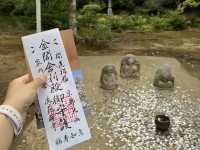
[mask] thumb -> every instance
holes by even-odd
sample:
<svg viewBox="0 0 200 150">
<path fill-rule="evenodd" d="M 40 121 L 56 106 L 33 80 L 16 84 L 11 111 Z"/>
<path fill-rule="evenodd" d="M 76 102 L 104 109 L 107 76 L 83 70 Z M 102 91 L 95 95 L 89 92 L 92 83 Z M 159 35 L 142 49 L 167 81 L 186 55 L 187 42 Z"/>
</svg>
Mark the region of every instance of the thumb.
<svg viewBox="0 0 200 150">
<path fill-rule="evenodd" d="M 29 83 L 31 87 L 34 87 L 32 88 L 36 89 L 42 86 L 42 84 L 44 84 L 47 79 L 47 76 L 46 75 L 42 75 L 42 76 L 36 78 L 31 82 Z"/>
</svg>

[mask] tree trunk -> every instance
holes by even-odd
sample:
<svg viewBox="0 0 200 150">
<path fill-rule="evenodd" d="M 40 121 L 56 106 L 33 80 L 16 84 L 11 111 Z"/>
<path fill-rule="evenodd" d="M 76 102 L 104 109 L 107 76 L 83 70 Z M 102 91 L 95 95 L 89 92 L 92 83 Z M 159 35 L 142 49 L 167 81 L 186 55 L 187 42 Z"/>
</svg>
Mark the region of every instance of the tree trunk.
<svg viewBox="0 0 200 150">
<path fill-rule="evenodd" d="M 70 29 L 72 29 L 74 33 L 75 37 L 77 37 L 77 33 L 76 20 L 76 0 L 69 0 L 70 4 L 69 5 L 69 25 Z"/>
</svg>

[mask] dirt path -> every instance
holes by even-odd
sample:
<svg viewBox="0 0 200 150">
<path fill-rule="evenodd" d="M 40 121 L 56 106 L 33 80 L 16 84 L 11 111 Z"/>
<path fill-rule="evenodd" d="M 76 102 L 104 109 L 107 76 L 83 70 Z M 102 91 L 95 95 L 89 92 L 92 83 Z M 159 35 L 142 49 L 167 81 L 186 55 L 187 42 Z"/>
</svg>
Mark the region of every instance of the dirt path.
<svg viewBox="0 0 200 150">
<path fill-rule="evenodd" d="M 137 55 L 168 56 L 172 57 L 177 56 L 175 57 L 182 56 L 191 55 L 193 59 L 200 59 L 200 52 L 199 54 L 200 46 L 200 29 L 187 29 L 189 30 L 178 31 L 174 31 L 152 32 L 141 32 L 127 31 L 118 35 L 118 38 L 115 38 L 111 43 L 109 48 L 101 50 L 84 49 L 80 48 L 80 53 L 84 55 L 101 55 L 116 54 L 129 53 L 133 53 Z"/>
<path fill-rule="evenodd" d="M 166 56 L 171 56 L 169 57 L 177 56 L 175 57 L 183 56 L 187 57 L 187 55 L 189 55 L 194 59 L 200 59 L 200 30 L 198 29 L 189 29 L 191 30 L 177 31 L 170 31 L 158 32 L 150 33 L 132 32 L 128 32 L 123 34 L 122 37 L 115 41 L 112 47 L 113 50 L 121 50 L 127 52 L 133 52 L 140 55 L 151 55 L 155 56 L 159 55 Z"/>
</svg>

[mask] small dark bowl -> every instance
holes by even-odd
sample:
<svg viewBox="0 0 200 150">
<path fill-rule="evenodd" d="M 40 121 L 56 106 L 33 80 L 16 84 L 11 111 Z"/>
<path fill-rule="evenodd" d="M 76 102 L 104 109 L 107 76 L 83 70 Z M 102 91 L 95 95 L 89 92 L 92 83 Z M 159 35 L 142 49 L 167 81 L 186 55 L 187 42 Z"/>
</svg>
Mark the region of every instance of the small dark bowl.
<svg viewBox="0 0 200 150">
<path fill-rule="evenodd" d="M 155 122 L 157 131 L 159 131 L 164 132 L 169 130 L 170 122 L 170 120 L 168 116 L 162 115 L 157 115 L 155 118 Z"/>
</svg>

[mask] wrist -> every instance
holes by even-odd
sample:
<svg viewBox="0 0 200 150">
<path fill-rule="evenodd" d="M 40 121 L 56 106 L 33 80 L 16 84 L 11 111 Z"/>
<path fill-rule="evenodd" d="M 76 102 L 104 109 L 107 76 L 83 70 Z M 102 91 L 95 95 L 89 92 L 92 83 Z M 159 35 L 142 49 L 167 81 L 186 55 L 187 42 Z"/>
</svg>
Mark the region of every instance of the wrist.
<svg viewBox="0 0 200 150">
<path fill-rule="evenodd" d="M 14 101 L 8 100 L 6 99 L 2 105 L 8 105 L 14 108 L 15 109 L 22 115 L 24 114 L 24 110 L 25 110 L 23 106 L 19 104 L 16 100 Z"/>
<path fill-rule="evenodd" d="M 23 122 L 21 114 L 13 107 L 9 105 L 0 105 L 0 113 L 7 117 L 7 118 L 12 126 L 14 130 L 15 135 L 17 136 L 21 133 L 23 126 Z"/>
</svg>

